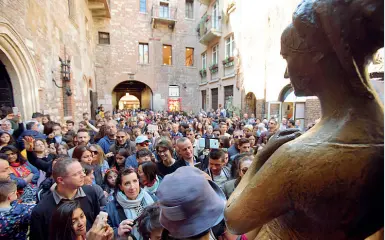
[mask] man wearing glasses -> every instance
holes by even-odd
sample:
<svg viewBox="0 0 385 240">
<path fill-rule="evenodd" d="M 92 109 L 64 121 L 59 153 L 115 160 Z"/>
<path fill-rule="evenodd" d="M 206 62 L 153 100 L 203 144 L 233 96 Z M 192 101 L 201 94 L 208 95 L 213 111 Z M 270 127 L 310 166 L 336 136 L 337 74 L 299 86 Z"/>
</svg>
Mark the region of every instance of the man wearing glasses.
<svg viewBox="0 0 385 240">
<path fill-rule="evenodd" d="M 150 141 L 146 136 L 141 135 L 137 137 L 135 141 L 136 145 L 136 152 L 137 152 L 142 149 L 149 149 Z M 136 154 L 133 154 L 127 158 L 125 163 L 125 167 L 128 168 L 132 167 L 132 168 L 136 169 L 138 168 L 138 164 Z"/>
<path fill-rule="evenodd" d="M 234 141 L 233 143 L 228 150 L 229 157 L 231 160 L 231 157 L 237 154 L 239 154 L 238 143 L 240 139 L 245 137 L 243 130 L 236 130 L 235 132 L 234 130 L 233 137 Z"/>
<path fill-rule="evenodd" d="M 60 203 L 64 201 L 72 200 L 76 199 L 79 203 L 86 216 L 87 222 L 87 231 L 91 228 L 96 217 L 100 211 L 100 207 L 98 197 L 93 187 L 88 185 L 84 185 L 84 181 L 85 173 L 80 163 L 76 160 L 68 158 L 59 161 L 54 165 L 52 175 L 57 185 L 55 189 L 40 201 L 32 211 L 30 231 L 30 240 L 47 240 L 49 237 L 49 228 L 52 214 Z"/>
<path fill-rule="evenodd" d="M 268 131 L 262 132 L 258 140 L 257 144 L 258 148 L 263 142 L 264 138 L 266 138 L 266 136 L 270 136 L 274 135 L 277 131 L 278 130 L 277 125 L 277 121 L 274 119 L 270 119 L 270 121 L 268 123 Z"/>
</svg>

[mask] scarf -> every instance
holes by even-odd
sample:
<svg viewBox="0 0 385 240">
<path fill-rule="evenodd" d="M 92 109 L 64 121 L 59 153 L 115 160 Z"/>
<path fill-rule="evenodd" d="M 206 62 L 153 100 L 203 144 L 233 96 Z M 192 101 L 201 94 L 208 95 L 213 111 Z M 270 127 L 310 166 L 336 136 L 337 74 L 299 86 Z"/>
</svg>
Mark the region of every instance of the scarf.
<svg viewBox="0 0 385 240">
<path fill-rule="evenodd" d="M 31 172 L 27 167 L 26 164 L 21 165 L 20 162 L 14 162 L 10 164 L 11 166 L 11 170 L 15 175 L 16 177 L 20 178 L 24 178 L 28 176 Z"/>
<path fill-rule="evenodd" d="M 145 186 L 144 189 L 149 192 L 153 194 L 157 191 L 158 187 L 159 187 L 160 181 L 157 175 L 156 178 L 154 182 L 151 186 Z"/>
<path fill-rule="evenodd" d="M 122 191 L 119 191 L 116 195 L 116 200 L 121 207 L 122 207 L 127 218 L 127 219 L 131 219 L 133 220 L 140 216 L 146 206 L 148 206 L 154 203 L 154 201 L 152 197 L 143 189 L 141 189 L 139 194 L 135 200 L 129 200 L 126 196 Z M 135 226 L 131 232 L 131 233 L 137 240 L 141 240 L 143 239 Z"/>
</svg>

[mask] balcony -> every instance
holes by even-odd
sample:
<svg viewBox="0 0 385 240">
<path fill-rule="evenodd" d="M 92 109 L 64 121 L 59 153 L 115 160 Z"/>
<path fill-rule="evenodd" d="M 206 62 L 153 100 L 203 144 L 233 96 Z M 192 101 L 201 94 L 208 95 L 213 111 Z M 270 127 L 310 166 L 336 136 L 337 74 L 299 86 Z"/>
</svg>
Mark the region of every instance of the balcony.
<svg viewBox="0 0 385 240">
<path fill-rule="evenodd" d="M 88 0 L 88 7 L 91 12 L 93 17 L 98 17 L 111 18 L 110 5 L 110 0 Z"/>
<path fill-rule="evenodd" d="M 177 8 L 173 8 L 168 6 L 169 5 L 153 5 L 151 11 L 151 23 L 153 28 L 157 28 L 158 24 L 167 25 L 169 29 L 174 29 L 177 19 L 176 21 Z"/>
<path fill-rule="evenodd" d="M 199 42 L 202 44 L 207 45 L 212 41 L 217 39 L 221 37 L 222 32 L 221 31 L 221 16 L 218 16 L 213 18 L 209 15 L 204 15 L 206 16 L 203 16 L 200 22 L 197 27 L 198 36 L 199 38 Z"/>
</svg>

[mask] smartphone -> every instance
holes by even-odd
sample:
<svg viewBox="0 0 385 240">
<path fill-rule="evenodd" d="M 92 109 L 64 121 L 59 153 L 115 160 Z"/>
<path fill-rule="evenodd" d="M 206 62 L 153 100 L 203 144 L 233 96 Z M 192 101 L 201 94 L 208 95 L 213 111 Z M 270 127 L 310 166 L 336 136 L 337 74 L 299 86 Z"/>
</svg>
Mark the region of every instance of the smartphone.
<svg viewBox="0 0 385 240">
<path fill-rule="evenodd" d="M 107 222 L 108 214 L 109 213 L 101 211 L 99 214 L 99 220 L 97 224 L 102 227 L 104 227 Z"/>
<path fill-rule="evenodd" d="M 12 107 L 13 114 L 16 115 L 20 112 L 19 111 L 18 107 Z"/>
<path fill-rule="evenodd" d="M 136 225 L 139 218 L 138 216 L 136 219 L 134 219 L 132 224 L 129 225 L 132 227 L 134 227 Z"/>
</svg>

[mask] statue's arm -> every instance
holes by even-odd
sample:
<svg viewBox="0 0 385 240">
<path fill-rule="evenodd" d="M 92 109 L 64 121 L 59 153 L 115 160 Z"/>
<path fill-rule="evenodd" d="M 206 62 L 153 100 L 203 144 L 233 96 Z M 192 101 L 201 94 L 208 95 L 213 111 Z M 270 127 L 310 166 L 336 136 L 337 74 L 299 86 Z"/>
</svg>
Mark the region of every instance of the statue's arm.
<svg viewBox="0 0 385 240">
<path fill-rule="evenodd" d="M 235 234 L 243 234 L 260 227 L 264 224 L 288 211 L 291 207 L 291 203 L 288 198 L 285 190 L 287 185 L 289 184 L 289 172 L 290 166 L 286 166 L 287 161 L 284 158 L 284 152 L 279 149 L 263 166 L 255 175 L 247 174 L 249 179 L 243 179 L 228 201 L 225 211 L 225 217 L 227 226 L 230 231 Z M 256 162 L 252 164 L 257 166 Z"/>
</svg>

